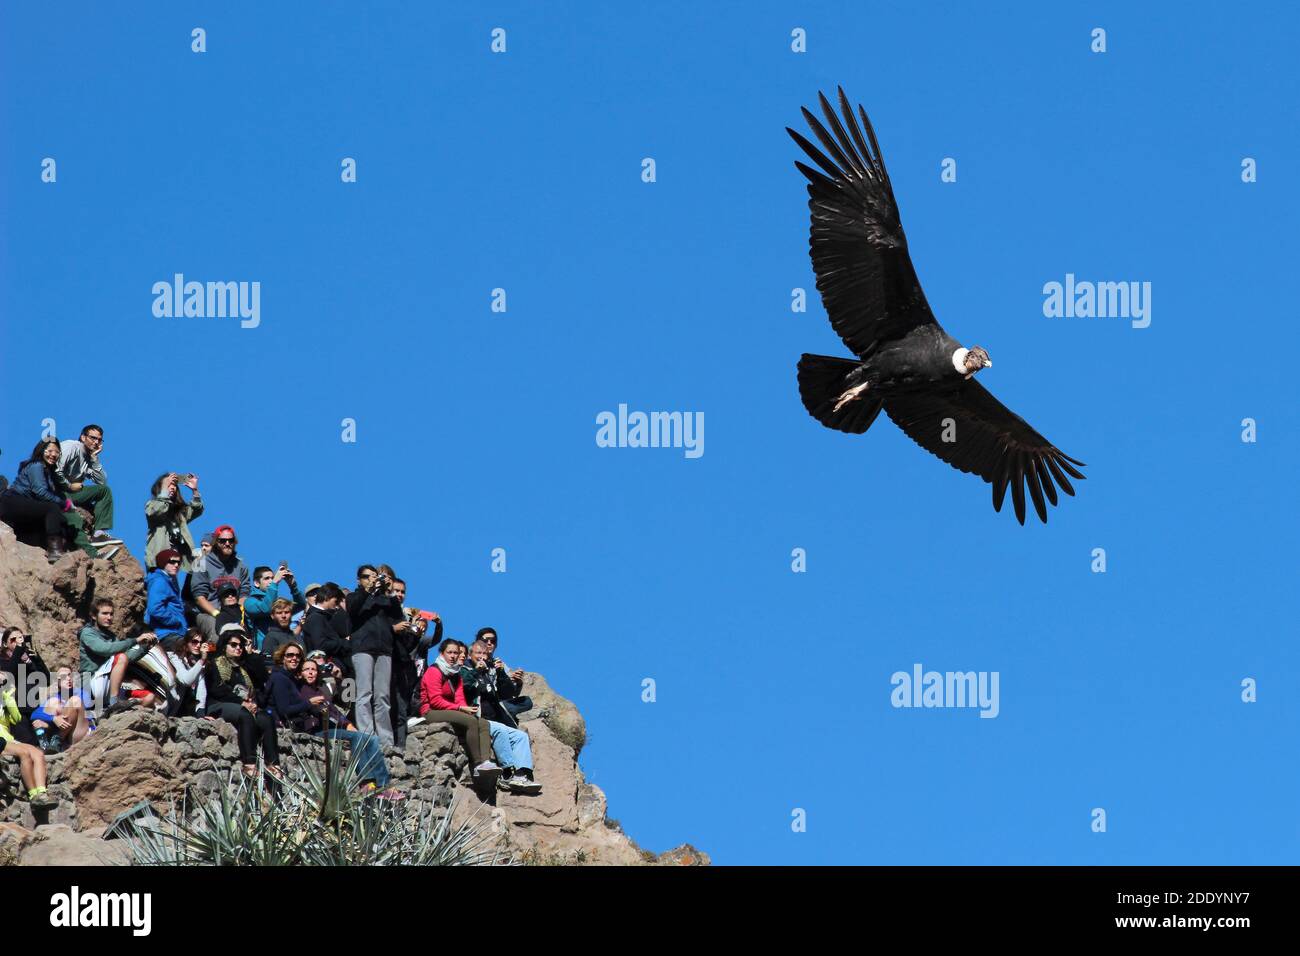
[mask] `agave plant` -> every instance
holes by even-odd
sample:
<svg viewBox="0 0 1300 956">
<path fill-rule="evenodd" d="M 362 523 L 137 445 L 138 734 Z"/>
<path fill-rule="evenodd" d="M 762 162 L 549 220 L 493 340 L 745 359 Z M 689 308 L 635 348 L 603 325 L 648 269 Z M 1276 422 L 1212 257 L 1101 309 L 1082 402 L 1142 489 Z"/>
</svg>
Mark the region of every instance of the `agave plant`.
<svg viewBox="0 0 1300 956">
<path fill-rule="evenodd" d="M 283 779 L 268 781 L 263 773 L 251 780 L 234 775 L 213 796 L 194 804 L 184 799 L 159 820 L 133 821 L 126 836 L 137 865 L 291 866 L 394 865 L 515 865 L 517 860 L 497 847 L 484 818 L 474 816 L 453 827 L 452 808 L 442 809 L 422 801 L 391 802 L 368 796 L 359 789 L 359 765 L 355 751 L 349 759 L 339 741 L 327 741 L 323 773 L 302 760 Z"/>
</svg>

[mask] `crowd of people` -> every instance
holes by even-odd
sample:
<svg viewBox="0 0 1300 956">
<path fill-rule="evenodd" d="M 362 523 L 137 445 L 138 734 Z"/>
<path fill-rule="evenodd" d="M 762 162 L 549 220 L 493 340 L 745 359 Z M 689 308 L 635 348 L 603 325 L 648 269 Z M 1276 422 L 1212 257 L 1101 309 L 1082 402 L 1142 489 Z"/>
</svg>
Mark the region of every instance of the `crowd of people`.
<svg viewBox="0 0 1300 956">
<path fill-rule="evenodd" d="M 421 723 L 443 723 L 459 737 L 470 758 L 473 785 L 484 795 L 497 788 L 524 795 L 538 794 L 528 733 L 518 720 L 533 704 L 523 693 L 523 670 L 509 668 L 497 655 L 499 636 L 492 627 L 481 627 L 470 644 L 444 636 L 440 615 L 408 605 L 407 583 L 387 564 L 361 564 L 351 588 L 332 581 L 301 586 L 287 562 L 250 567 L 239 553 L 235 527 L 222 523 L 196 543 L 189 525 L 205 512 L 197 475 L 168 472 L 156 478 L 146 505 L 144 628 L 126 637 L 113 631 L 114 603 L 98 598 L 78 633 L 79 661 L 51 672 L 20 627 L 4 626 L 0 652 L 0 756 L 18 761 L 27 796 L 35 808 L 57 804 L 46 785 L 46 756 L 85 741 L 105 716 L 132 708 L 225 721 L 235 730 L 242 773 L 254 779 L 260 766 L 272 779 L 282 776 L 276 730 L 280 728 L 347 742 L 365 791 L 382 800 L 403 800 L 404 794 L 391 786 L 384 749 L 405 749 L 408 730 Z M 75 440 L 41 439 L 10 485 L 0 478 L 0 518 L 20 533 L 39 535 L 52 562 L 74 547 L 108 560 L 124 543 L 113 535 L 113 496 L 103 466 L 104 430 L 92 423 Z"/>
</svg>

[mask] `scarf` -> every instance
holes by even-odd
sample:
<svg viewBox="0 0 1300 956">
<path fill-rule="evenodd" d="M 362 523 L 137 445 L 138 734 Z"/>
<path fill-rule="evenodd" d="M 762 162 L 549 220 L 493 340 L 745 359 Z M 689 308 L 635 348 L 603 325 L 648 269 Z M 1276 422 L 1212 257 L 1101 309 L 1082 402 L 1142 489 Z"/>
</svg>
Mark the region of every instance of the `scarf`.
<svg viewBox="0 0 1300 956">
<path fill-rule="evenodd" d="M 459 666 L 452 665 L 447 662 L 441 654 L 434 661 L 436 667 L 448 678 L 458 676 L 460 672 Z"/>
</svg>

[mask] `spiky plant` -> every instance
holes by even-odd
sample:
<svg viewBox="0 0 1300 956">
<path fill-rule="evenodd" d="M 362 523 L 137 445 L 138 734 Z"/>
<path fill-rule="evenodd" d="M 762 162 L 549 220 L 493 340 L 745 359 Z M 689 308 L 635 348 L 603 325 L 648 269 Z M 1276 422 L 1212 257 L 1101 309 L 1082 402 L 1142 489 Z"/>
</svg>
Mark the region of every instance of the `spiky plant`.
<svg viewBox="0 0 1300 956">
<path fill-rule="evenodd" d="M 279 782 L 268 782 L 261 772 L 253 781 L 234 775 L 211 797 L 193 804 L 184 799 L 160 820 L 132 822 L 127 836 L 136 865 L 294 866 L 399 865 L 514 865 L 514 857 L 498 848 L 485 819 L 474 817 L 453 827 L 451 808 L 443 810 L 422 801 L 391 802 L 364 795 L 358 787 L 360 774 L 356 752 L 348 759 L 340 741 L 327 741 L 324 771 L 319 774 L 311 764 L 302 761 Z"/>
</svg>

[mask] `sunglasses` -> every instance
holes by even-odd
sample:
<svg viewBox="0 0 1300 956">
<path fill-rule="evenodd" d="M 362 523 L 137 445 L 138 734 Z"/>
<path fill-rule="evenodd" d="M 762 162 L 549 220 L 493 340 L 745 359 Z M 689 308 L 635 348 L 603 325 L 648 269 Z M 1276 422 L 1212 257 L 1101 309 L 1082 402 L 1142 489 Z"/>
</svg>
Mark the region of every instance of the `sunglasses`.
<svg viewBox="0 0 1300 956">
<path fill-rule="evenodd" d="M 235 543 L 236 539 L 231 537 L 223 537 L 215 539 L 218 543 L 225 544 L 231 544 Z"/>
<path fill-rule="evenodd" d="M 180 559 L 171 559 L 166 562 L 167 566 L 176 565 L 180 565 Z"/>
<path fill-rule="evenodd" d="M 301 655 L 294 653 L 287 653 L 282 657 L 286 660 L 293 659 L 300 659 Z"/>
</svg>

